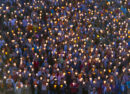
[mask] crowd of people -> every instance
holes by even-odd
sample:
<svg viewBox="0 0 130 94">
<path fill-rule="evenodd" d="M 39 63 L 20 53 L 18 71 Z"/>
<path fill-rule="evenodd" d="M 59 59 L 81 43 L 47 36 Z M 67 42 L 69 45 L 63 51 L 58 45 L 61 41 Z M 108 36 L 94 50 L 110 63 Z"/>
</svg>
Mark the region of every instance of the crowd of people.
<svg viewBox="0 0 130 94">
<path fill-rule="evenodd" d="M 128 23 L 129 7 L 130 3 L 126 0 L 0 0 L 0 94 L 126 94 L 130 93 L 130 83 L 129 74 L 130 70 L 129 68 L 130 44 L 129 40 Z"/>
</svg>

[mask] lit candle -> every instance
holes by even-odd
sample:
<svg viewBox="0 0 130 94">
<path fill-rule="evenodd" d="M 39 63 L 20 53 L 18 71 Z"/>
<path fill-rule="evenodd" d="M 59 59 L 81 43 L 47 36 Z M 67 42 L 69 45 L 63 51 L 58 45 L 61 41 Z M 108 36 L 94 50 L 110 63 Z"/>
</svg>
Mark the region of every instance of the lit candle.
<svg viewBox="0 0 130 94">
<path fill-rule="evenodd" d="M 31 73 L 29 73 L 29 76 L 31 76 Z"/>
<path fill-rule="evenodd" d="M 20 77 L 23 75 L 19 74 L 19 78 Z"/>
<path fill-rule="evenodd" d="M 64 85 L 60 85 L 61 89 L 63 86 Z"/>
<path fill-rule="evenodd" d="M 10 73 L 9 69 L 8 71 L 8 75 Z"/>
<path fill-rule="evenodd" d="M 106 78 L 108 78 L 108 75 L 106 75 Z"/>
<path fill-rule="evenodd" d="M 92 78 L 90 76 L 89 80 L 92 81 Z"/>
<path fill-rule="evenodd" d="M 83 78 L 80 78 L 79 81 L 82 82 L 83 80 Z"/>
<path fill-rule="evenodd" d="M 64 84 L 66 84 L 66 81 L 64 81 Z"/>
<path fill-rule="evenodd" d="M 44 78 L 40 77 L 40 81 L 41 80 Z"/>
<path fill-rule="evenodd" d="M 21 84 L 21 88 L 23 88 L 23 84 Z"/>
<path fill-rule="evenodd" d="M 106 84 L 106 83 L 105 79 L 103 83 Z"/>
<path fill-rule="evenodd" d="M 116 72 L 116 75 L 118 75 L 118 72 Z"/>
<path fill-rule="evenodd" d="M 18 89 L 18 86 L 16 86 L 16 89 Z"/>
<path fill-rule="evenodd" d="M 12 64 L 15 66 L 16 66 L 16 63 Z"/>
<path fill-rule="evenodd" d="M 113 79 L 110 79 L 110 82 L 113 82 Z"/>
<path fill-rule="evenodd" d="M 27 88 L 27 85 L 25 85 L 25 88 Z"/>
<path fill-rule="evenodd" d="M 35 86 L 36 89 L 37 87 L 37 85 L 33 85 Z"/>
<path fill-rule="evenodd" d="M 48 83 L 46 83 L 46 86 L 48 86 Z"/>
<path fill-rule="evenodd" d="M 74 81 L 73 83 L 72 83 L 74 87 L 75 85 Z"/>
<path fill-rule="evenodd" d="M 5 79 L 8 77 L 4 76 L 4 80 Z"/>
<path fill-rule="evenodd" d="M 54 88 L 58 87 L 56 86 L 58 85 L 54 85 Z"/>
<path fill-rule="evenodd" d="M 94 79 L 93 83 L 96 84 L 96 81 Z"/>
</svg>

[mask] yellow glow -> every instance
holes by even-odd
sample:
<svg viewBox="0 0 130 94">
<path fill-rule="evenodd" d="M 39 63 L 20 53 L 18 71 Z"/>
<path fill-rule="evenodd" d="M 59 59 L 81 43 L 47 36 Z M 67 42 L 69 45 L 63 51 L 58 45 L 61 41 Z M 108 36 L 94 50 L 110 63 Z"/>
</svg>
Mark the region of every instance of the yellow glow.
<svg viewBox="0 0 130 94">
<path fill-rule="evenodd" d="M 34 50 L 34 48 L 31 49 Z"/>
<path fill-rule="evenodd" d="M 61 89 L 63 86 L 64 85 L 60 85 Z"/>
<path fill-rule="evenodd" d="M 9 53 L 5 52 L 5 56 L 6 55 Z"/>
<path fill-rule="evenodd" d="M 108 72 L 110 73 L 111 71 L 109 68 Z"/>
<path fill-rule="evenodd" d="M 54 88 L 58 87 L 56 86 L 58 85 L 54 85 Z"/>
</svg>

